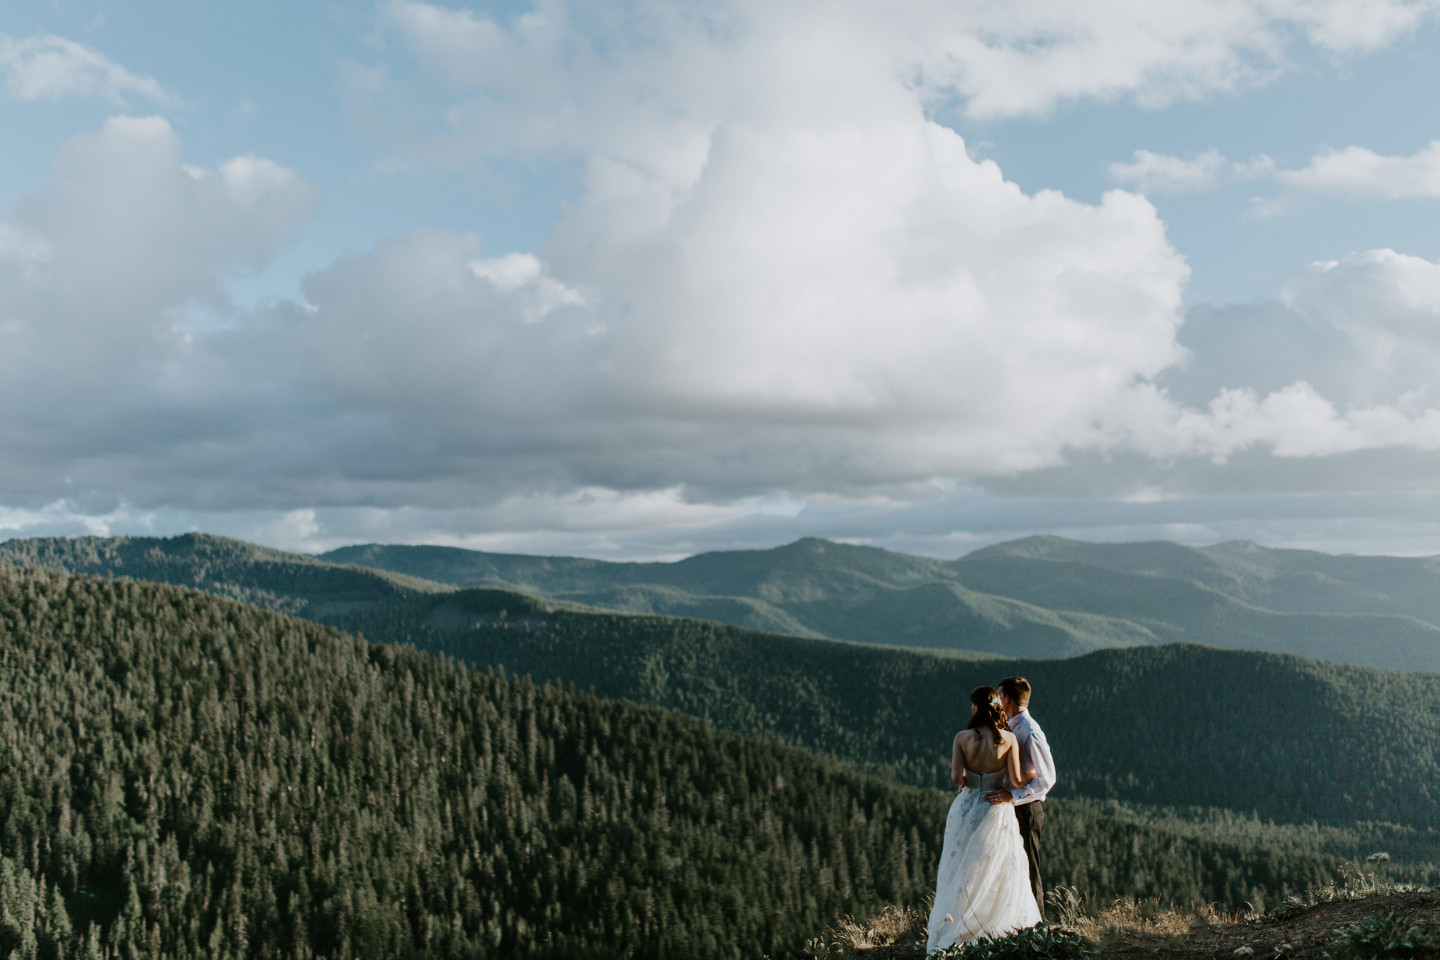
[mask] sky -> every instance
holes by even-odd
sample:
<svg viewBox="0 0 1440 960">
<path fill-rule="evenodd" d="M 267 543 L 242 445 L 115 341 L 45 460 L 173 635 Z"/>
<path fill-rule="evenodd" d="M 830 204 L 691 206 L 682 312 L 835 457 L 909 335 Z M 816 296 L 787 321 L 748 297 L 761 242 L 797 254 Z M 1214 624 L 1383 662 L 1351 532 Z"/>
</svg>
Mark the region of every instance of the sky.
<svg viewBox="0 0 1440 960">
<path fill-rule="evenodd" d="M 0 6 L 0 537 L 216 533 L 306 553 L 357 542 L 436 543 L 508 552 L 657 560 L 819 536 L 944 558 L 1025 534 L 1203 544 L 1232 539 L 1335 552 L 1440 555 L 1440 0 L 887 0 L 753 0 L 484 3 L 15 0 Z"/>
</svg>

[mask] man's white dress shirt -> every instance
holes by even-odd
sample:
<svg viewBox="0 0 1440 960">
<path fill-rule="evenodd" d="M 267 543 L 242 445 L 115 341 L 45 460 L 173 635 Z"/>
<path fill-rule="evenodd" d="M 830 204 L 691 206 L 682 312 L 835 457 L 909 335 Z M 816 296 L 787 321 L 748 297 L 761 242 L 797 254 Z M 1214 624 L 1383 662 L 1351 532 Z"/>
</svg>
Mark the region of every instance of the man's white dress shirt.
<svg viewBox="0 0 1440 960">
<path fill-rule="evenodd" d="M 1044 800 L 1056 781 L 1055 767 L 1049 746 L 1043 731 L 1025 709 L 1009 720 L 1008 726 L 1016 736 L 1021 748 L 1022 772 L 1025 767 L 1033 767 L 1036 776 L 1025 786 L 1011 789 L 1016 805 Z"/>
</svg>

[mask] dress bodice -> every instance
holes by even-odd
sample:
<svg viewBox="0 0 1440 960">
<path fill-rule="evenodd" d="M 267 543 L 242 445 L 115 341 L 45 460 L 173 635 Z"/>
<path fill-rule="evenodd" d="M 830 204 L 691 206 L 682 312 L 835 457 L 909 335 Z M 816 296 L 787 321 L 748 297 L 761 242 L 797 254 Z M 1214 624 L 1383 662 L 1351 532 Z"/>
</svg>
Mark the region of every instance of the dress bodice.
<svg viewBox="0 0 1440 960">
<path fill-rule="evenodd" d="M 964 783 L 967 788 L 986 790 L 1002 789 L 1005 782 L 1006 771 L 1002 770 L 990 773 L 981 774 L 967 769 L 964 776 Z"/>
</svg>

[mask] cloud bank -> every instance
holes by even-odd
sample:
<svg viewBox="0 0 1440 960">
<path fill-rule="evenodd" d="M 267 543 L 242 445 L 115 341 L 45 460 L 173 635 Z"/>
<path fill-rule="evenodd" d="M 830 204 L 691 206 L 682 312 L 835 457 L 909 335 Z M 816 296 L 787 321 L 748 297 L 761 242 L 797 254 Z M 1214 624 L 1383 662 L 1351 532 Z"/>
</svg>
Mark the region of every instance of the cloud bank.
<svg viewBox="0 0 1440 960">
<path fill-rule="evenodd" d="M 1075 13 L 1046 4 L 903 3 L 881 16 L 865 5 L 637 6 L 634 20 L 552 1 L 504 22 L 416 2 L 381 7 L 383 62 L 348 66 L 350 109 L 360 127 L 413 161 L 458 166 L 517 157 L 573 160 L 582 183 L 539 250 L 490 252 L 478 235 L 423 227 L 340 257 L 307 277 L 300 299 L 240 312 L 227 300 L 227 280 L 262 267 L 316 211 L 317 189 L 281 163 L 246 154 L 206 169 L 188 164 L 177 132 L 162 118 L 121 116 L 57 149 L 51 180 L 0 218 L 0 385 L 9 414 L 0 430 L 11 530 L 119 516 L 247 514 L 272 538 L 314 543 L 329 511 L 345 511 L 353 530 L 390 530 L 398 511 L 477 523 L 697 527 L 752 515 L 793 516 L 806 504 L 916 505 L 1093 465 L 1107 494 L 1166 496 L 1227 463 L 1334 458 L 1380 449 L 1425 457 L 1440 444 L 1440 406 L 1423 377 L 1440 308 L 1436 263 L 1379 249 L 1301 270 L 1252 335 L 1338 346 L 1322 357 L 1254 372 L 1231 336 L 1207 343 L 1181 304 L 1189 270 L 1145 197 L 1115 189 L 1095 204 L 1019 188 L 932 115 L 949 98 L 976 117 L 1036 114 L 1083 97 L 1160 103 L 1261 82 L 1282 66 L 1295 36 L 1336 55 L 1380 47 L 1434 14 L 1433 4 L 1281 3 L 1176 4 L 1166 17 L 1124 2 Z M 1191 190 L 1250 169 L 1208 153 L 1188 162 L 1141 154 L 1116 176 L 1129 185 Z M 105 96 L 163 94 L 118 67 L 87 90 Z M 1331 483 L 1317 471 L 1279 471 L 1264 482 L 1297 491 Z M 79 90 L 26 65 L 27 97 Z"/>
</svg>

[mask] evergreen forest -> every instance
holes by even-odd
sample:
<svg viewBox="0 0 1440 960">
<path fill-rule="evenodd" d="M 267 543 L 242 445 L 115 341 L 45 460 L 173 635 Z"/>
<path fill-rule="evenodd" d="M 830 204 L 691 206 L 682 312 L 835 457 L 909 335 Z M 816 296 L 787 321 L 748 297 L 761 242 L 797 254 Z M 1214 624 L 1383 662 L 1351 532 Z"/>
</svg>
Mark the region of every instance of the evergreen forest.
<svg viewBox="0 0 1440 960">
<path fill-rule="evenodd" d="M 827 919 L 922 900 L 930 888 L 949 794 L 931 787 L 904 786 L 768 739 L 745 736 L 675 711 L 610 699 L 405 647 L 378 645 L 312 622 L 177 586 L 0 567 L 0 724 L 7 757 L 0 781 L 0 949 L 13 957 L 684 957 L 793 956 Z M 1053 878 L 1096 893 L 1231 903 L 1284 895 L 1333 876 L 1339 861 L 1324 843 L 1244 818 L 1176 830 L 1119 804 L 1057 801 L 1048 849 Z"/>
<path fill-rule="evenodd" d="M 1440 801 L 1440 675 L 1399 673 L 1270 654 L 1183 644 L 1100 651 L 1070 660 L 1014 660 L 939 655 L 924 651 L 759 634 L 712 622 L 570 610 L 507 591 L 471 590 L 447 595 L 424 595 L 339 618 L 336 622 L 364 635 L 436 650 L 480 666 L 494 665 L 544 681 L 581 684 L 603 696 L 665 706 L 706 718 L 727 729 L 774 737 L 905 782 L 928 786 L 947 783 L 949 738 L 969 720 L 967 696 L 974 687 L 1022 674 L 1036 687 L 1033 708 L 1057 756 L 1066 757 L 1060 794 L 1165 806 L 1224 807 L 1292 823 L 1311 820 L 1336 825 L 1382 820 L 1434 833 Z"/>
</svg>

